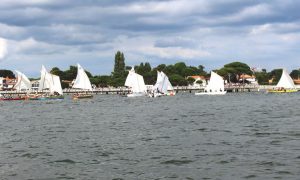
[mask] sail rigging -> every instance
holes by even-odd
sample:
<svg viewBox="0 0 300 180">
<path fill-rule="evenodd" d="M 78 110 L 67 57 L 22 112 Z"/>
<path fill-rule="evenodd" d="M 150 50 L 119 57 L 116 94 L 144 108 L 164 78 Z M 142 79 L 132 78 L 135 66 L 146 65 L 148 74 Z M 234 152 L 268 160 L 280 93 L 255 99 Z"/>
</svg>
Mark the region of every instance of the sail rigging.
<svg viewBox="0 0 300 180">
<path fill-rule="evenodd" d="M 284 70 L 283 68 L 281 77 L 277 85 L 276 86 L 276 87 L 281 88 L 290 89 L 294 89 L 296 88 L 294 83 L 292 79 L 286 70 L 285 68 Z"/>
<path fill-rule="evenodd" d="M 134 93 L 145 93 L 147 89 L 146 90 L 146 86 L 144 82 L 143 76 L 139 75 L 140 74 L 135 73 L 134 68 L 133 68 L 130 70 L 125 82 L 125 86 L 130 87 L 133 94 Z"/>
<path fill-rule="evenodd" d="M 75 88 L 86 90 L 88 90 L 92 91 L 92 88 L 91 83 L 86 73 L 85 74 L 85 70 L 79 65 L 81 64 L 77 64 L 78 70 L 77 69 L 77 74 L 76 78 L 72 87 Z"/>
<path fill-rule="evenodd" d="M 31 85 L 30 81 L 25 74 L 22 73 L 16 70 L 17 76 L 17 81 L 14 87 L 14 89 L 16 89 L 18 91 L 25 90 L 29 90 L 31 89 Z"/>
</svg>

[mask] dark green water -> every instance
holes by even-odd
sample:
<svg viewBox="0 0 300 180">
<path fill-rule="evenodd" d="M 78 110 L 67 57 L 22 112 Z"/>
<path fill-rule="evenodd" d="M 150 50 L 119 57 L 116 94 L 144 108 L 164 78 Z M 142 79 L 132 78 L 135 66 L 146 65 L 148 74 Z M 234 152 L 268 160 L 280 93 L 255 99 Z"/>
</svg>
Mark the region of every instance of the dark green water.
<svg viewBox="0 0 300 180">
<path fill-rule="evenodd" d="M 143 98 L 130 99 L 116 96 L 97 95 L 92 100 L 72 101 L 69 96 L 63 101 L 35 101 L 13 102 L 0 102 L 0 179 L 151 179 L 288 179 L 299 179 L 300 175 L 300 93 L 290 94 L 246 94 L 229 94 L 225 96 L 195 96 L 191 94 L 179 94 L 175 97 Z"/>
</svg>

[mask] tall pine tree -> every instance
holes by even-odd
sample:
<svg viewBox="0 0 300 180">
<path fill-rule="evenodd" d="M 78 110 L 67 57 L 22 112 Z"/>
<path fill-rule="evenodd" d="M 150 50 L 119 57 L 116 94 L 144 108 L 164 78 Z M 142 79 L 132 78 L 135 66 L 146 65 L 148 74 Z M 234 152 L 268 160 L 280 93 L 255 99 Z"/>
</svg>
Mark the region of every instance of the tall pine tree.
<svg viewBox="0 0 300 180">
<path fill-rule="evenodd" d="M 114 81 L 113 79 L 113 84 L 115 87 L 122 86 L 124 85 L 126 76 L 125 65 L 125 58 L 123 53 L 119 51 L 115 54 L 115 58 L 114 71 L 112 74 Z"/>
<path fill-rule="evenodd" d="M 123 53 L 119 51 L 115 54 L 115 63 L 114 68 L 113 77 L 116 78 L 124 77 L 125 73 L 125 58 Z"/>
</svg>

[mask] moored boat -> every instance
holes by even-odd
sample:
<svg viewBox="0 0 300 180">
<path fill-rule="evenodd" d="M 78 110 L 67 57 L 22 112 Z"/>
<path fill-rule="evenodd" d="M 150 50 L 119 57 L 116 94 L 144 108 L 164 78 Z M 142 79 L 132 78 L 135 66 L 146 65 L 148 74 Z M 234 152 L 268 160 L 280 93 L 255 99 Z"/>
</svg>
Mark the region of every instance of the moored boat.
<svg viewBox="0 0 300 180">
<path fill-rule="evenodd" d="M 153 87 L 151 92 L 149 93 L 149 97 L 153 97 L 168 96 L 174 96 L 176 94 L 172 85 L 169 80 L 169 79 L 165 73 L 157 71 L 157 79 L 156 83 Z"/>
<path fill-rule="evenodd" d="M 93 98 L 93 95 L 91 94 L 77 93 L 79 94 L 73 94 L 72 98 L 75 100 L 78 99 L 86 99 Z"/>
<path fill-rule="evenodd" d="M 146 94 L 146 86 L 144 81 L 143 76 L 140 75 L 134 72 L 136 71 L 134 69 L 133 66 L 131 70 L 130 70 L 125 82 L 125 86 L 129 87 L 130 89 L 130 93 L 126 95 L 128 96 L 126 97 L 138 97 L 145 96 Z"/>
<path fill-rule="evenodd" d="M 17 101 L 26 100 L 26 97 L 24 96 L 19 96 L 15 97 L 9 96 L 10 97 L 1 96 L 0 99 L 0 101 Z"/>
<path fill-rule="evenodd" d="M 61 86 L 60 77 L 56 75 L 49 73 L 44 66 L 42 66 L 41 73 L 41 78 L 39 82 L 39 89 L 40 93 L 28 94 L 27 99 L 30 100 L 60 100 L 64 99 L 63 91 Z"/>
<path fill-rule="evenodd" d="M 276 88 L 268 90 L 267 92 L 270 93 L 293 93 L 298 91 L 295 86 L 294 82 L 288 73 L 284 68 L 282 71 L 282 73 L 281 77 L 277 85 L 276 84 Z"/>
<path fill-rule="evenodd" d="M 72 99 L 76 100 L 78 99 L 82 99 L 93 98 L 93 95 L 88 93 L 90 90 L 92 93 L 92 86 L 90 81 L 85 71 L 80 65 L 81 64 L 77 64 L 77 75 L 75 80 L 74 81 L 72 88 L 76 89 L 80 89 L 85 91 L 87 92 L 81 93 L 77 93 L 72 95 Z"/>
<path fill-rule="evenodd" d="M 208 85 L 205 87 L 204 92 L 196 92 L 195 95 L 225 95 L 227 93 L 224 89 L 224 82 L 223 78 L 216 73 L 212 71 L 211 72 L 211 76 Z"/>
</svg>

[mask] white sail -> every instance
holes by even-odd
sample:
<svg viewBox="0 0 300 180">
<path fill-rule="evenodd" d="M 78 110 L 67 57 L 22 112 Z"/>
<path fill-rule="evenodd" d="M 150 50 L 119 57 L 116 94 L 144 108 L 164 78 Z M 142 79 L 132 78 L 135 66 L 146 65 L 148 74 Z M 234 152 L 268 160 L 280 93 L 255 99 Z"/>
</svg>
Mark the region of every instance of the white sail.
<svg viewBox="0 0 300 180">
<path fill-rule="evenodd" d="M 169 91 L 167 90 L 173 90 L 173 87 L 170 82 L 168 78 L 165 73 L 161 72 L 159 73 L 158 71 L 157 80 L 157 81 L 153 88 L 154 91 L 157 92 L 165 94 Z"/>
<path fill-rule="evenodd" d="M 77 65 L 78 67 L 77 76 L 74 82 L 73 87 L 74 88 L 76 88 L 86 90 L 92 90 L 91 82 L 90 81 L 87 75 L 82 67 L 78 64 Z"/>
<path fill-rule="evenodd" d="M 161 75 L 163 79 L 164 85 L 165 86 L 167 87 L 167 91 L 171 91 L 174 90 L 173 86 L 172 85 L 169 80 L 169 79 L 166 75 L 165 73 L 161 72 Z"/>
<path fill-rule="evenodd" d="M 136 73 L 135 72 L 133 68 L 130 70 L 125 82 L 125 86 L 126 86 L 130 87 L 132 92 L 135 93 L 145 93 L 146 91 L 146 86 L 144 82 L 144 80 L 142 76 Z"/>
<path fill-rule="evenodd" d="M 63 92 L 60 80 L 60 77 L 56 75 L 50 74 L 51 76 L 51 81 L 52 85 L 51 83 L 49 90 L 50 90 L 50 93 L 52 93 L 56 92 L 60 94 L 61 95 L 63 95 Z"/>
<path fill-rule="evenodd" d="M 58 94 L 63 95 L 63 91 L 61 85 L 60 79 L 59 76 L 55 75 L 52 74 L 48 72 L 44 66 L 42 66 L 41 73 L 41 78 L 39 84 L 39 90 L 41 91 L 45 89 L 49 89 L 50 93 L 53 94 L 55 92 L 60 93 Z"/>
<path fill-rule="evenodd" d="M 30 81 L 26 76 L 26 75 L 18 71 L 16 71 L 17 75 L 17 83 L 15 84 L 14 89 L 17 89 L 15 90 L 20 91 L 24 89 L 26 90 L 30 90 L 31 89 L 31 85 Z"/>
<path fill-rule="evenodd" d="M 51 77 L 50 73 L 48 73 L 46 69 L 42 64 L 41 74 L 41 78 L 39 82 L 39 91 L 41 91 L 45 89 L 49 89 L 50 87 L 51 81 Z"/>
<path fill-rule="evenodd" d="M 292 79 L 288 73 L 285 69 L 283 69 L 281 77 L 277 85 L 277 87 L 288 89 L 295 89 L 295 85 Z"/>
<path fill-rule="evenodd" d="M 157 73 L 157 77 L 156 84 L 152 87 L 152 91 L 157 91 L 159 88 L 162 81 L 162 76 L 160 72 L 158 70 Z"/>
<path fill-rule="evenodd" d="M 224 82 L 223 78 L 216 73 L 212 71 L 211 70 L 211 75 L 210 80 L 206 88 L 207 91 L 210 92 L 217 92 L 224 91 Z"/>
<path fill-rule="evenodd" d="M 212 71 L 211 72 L 211 76 L 207 86 L 206 85 L 205 92 L 196 92 L 195 95 L 222 95 L 226 94 L 226 91 L 224 89 L 224 82 L 223 78 L 216 73 Z"/>
</svg>

